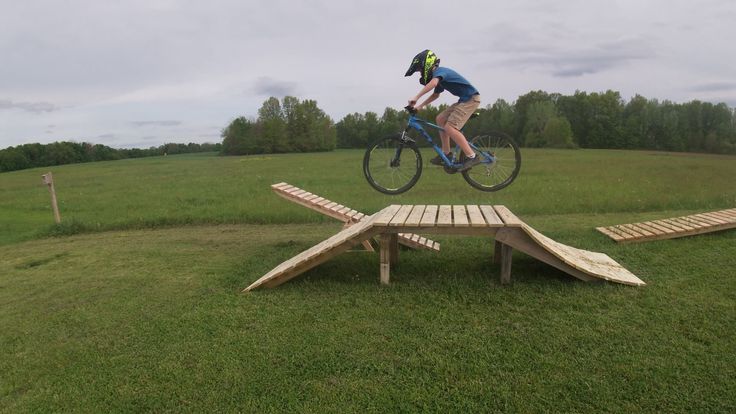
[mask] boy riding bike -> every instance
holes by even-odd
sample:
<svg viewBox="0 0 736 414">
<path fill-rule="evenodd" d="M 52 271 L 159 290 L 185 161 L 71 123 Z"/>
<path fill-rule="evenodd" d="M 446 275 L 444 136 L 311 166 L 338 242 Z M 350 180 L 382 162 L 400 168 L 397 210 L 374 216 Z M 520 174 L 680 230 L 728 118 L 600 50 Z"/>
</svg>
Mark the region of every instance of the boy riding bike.
<svg viewBox="0 0 736 414">
<path fill-rule="evenodd" d="M 437 124 L 444 129 L 440 131 L 442 151 L 452 160 L 449 138 L 453 140 L 465 154 L 465 161 L 458 171 L 465 171 L 480 163 L 480 159 L 469 145 L 461 130 L 464 125 L 480 104 L 480 95 L 477 89 L 463 77 L 455 71 L 449 68 L 439 66 L 440 60 L 431 50 L 424 50 L 415 56 L 405 76 L 410 76 L 416 72 L 420 72 L 419 82 L 423 87 L 416 96 L 409 100 L 409 106 L 419 110 L 438 98 L 441 93 L 446 90 L 458 97 L 458 101 L 439 114 L 436 119 Z M 438 156 L 429 161 L 435 165 L 442 165 L 442 159 Z M 432 94 L 417 106 L 417 101 L 431 90 L 433 90 Z"/>
</svg>

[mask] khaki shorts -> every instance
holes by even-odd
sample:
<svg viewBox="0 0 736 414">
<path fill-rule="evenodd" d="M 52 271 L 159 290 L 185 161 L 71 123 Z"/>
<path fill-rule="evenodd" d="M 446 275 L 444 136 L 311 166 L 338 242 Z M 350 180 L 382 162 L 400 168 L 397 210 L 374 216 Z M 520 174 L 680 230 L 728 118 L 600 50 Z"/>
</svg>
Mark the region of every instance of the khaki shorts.
<svg viewBox="0 0 736 414">
<path fill-rule="evenodd" d="M 471 97 L 471 99 L 465 102 L 458 102 L 453 104 L 437 116 L 439 117 L 447 119 L 446 125 L 449 125 L 460 131 L 470 117 L 479 106 L 481 101 L 480 96 L 476 94 Z"/>
</svg>

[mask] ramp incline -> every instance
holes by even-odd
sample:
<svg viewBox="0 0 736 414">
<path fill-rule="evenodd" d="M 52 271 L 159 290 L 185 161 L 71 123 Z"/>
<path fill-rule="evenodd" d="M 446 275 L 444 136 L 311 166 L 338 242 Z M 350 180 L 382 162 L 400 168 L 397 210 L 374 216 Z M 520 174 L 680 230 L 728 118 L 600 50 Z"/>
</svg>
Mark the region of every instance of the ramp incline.
<svg viewBox="0 0 736 414">
<path fill-rule="evenodd" d="M 389 284 L 390 266 L 398 261 L 398 234 L 418 232 L 457 235 L 488 236 L 496 239 L 496 261 L 501 263 L 501 283 L 508 283 L 510 279 L 512 249 L 516 249 L 547 263 L 583 281 L 602 280 L 635 286 L 644 286 L 644 282 L 607 255 L 575 248 L 555 241 L 543 235 L 523 222 L 504 206 L 478 205 L 392 205 L 344 230 L 281 264 L 249 286 L 244 290 L 249 291 L 262 286 L 273 287 L 285 282 L 345 251 L 354 245 L 373 237 L 380 236 L 381 243 L 380 268 L 380 283 Z"/>
</svg>

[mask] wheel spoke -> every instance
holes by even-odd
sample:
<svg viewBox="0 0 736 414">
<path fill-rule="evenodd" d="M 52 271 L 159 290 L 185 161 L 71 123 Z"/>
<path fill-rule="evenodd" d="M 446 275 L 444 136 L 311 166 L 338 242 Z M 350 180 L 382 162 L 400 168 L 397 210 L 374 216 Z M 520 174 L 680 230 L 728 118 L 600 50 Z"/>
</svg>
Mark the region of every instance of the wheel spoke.
<svg viewBox="0 0 736 414">
<path fill-rule="evenodd" d="M 477 188 L 486 191 L 494 191 L 503 188 L 511 183 L 516 177 L 520 168 L 520 164 L 521 160 L 518 148 L 511 138 L 501 133 L 492 133 L 494 134 L 475 137 L 471 142 L 480 152 L 490 154 L 495 160 L 491 163 L 484 163 L 474 168 L 463 173 L 464 178 L 472 185 Z"/>
<path fill-rule="evenodd" d="M 370 184 L 379 191 L 391 194 L 397 194 L 405 191 L 415 184 L 421 173 L 421 158 L 418 149 L 406 143 L 402 143 L 398 137 L 388 137 L 377 142 L 369 149 L 364 158 L 364 172 Z M 401 149 L 398 159 L 396 159 L 397 151 L 401 145 Z"/>
</svg>

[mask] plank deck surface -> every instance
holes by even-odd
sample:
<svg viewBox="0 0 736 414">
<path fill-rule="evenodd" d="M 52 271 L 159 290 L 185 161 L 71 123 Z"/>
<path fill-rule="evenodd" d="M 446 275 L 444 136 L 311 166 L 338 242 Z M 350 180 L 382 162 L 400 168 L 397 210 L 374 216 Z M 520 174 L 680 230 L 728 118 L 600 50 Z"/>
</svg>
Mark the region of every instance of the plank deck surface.
<svg viewBox="0 0 736 414">
<path fill-rule="evenodd" d="M 495 236 L 497 241 L 506 245 L 508 257 L 510 246 L 548 263 L 582 280 L 598 279 L 640 287 L 645 283 L 614 260 L 605 254 L 575 248 L 555 241 L 543 235 L 526 224 L 503 205 L 390 205 L 377 213 L 345 229 L 282 263 L 250 285 L 246 290 L 251 290 L 261 286 L 274 287 L 316 266 L 371 237 L 380 236 L 381 240 L 395 238 L 426 247 L 440 249 L 436 242 L 412 233 L 401 232 L 400 228 L 420 228 L 429 232 L 441 233 Z M 615 239 L 649 237 L 660 232 L 667 234 L 676 233 L 675 227 L 653 222 L 616 226 L 611 230 L 606 229 L 604 233 Z M 382 267 L 382 272 L 388 282 L 388 271 Z M 507 269 L 510 273 L 510 260 L 506 260 Z M 719 221 L 725 221 L 724 216 L 717 216 Z M 389 265 L 382 260 L 381 266 Z M 736 221 L 735 212 L 731 217 Z"/>
<path fill-rule="evenodd" d="M 271 186 L 272 190 L 278 195 L 285 199 L 336 219 L 348 224 L 353 224 L 368 219 L 369 216 L 351 208 L 332 201 L 287 183 L 281 182 Z M 440 251 L 440 244 L 432 240 L 424 238 L 422 243 L 419 238 L 413 240 L 411 232 L 399 237 L 399 243 L 408 247 L 416 249 L 423 249 L 435 251 Z"/>
<path fill-rule="evenodd" d="M 713 232 L 736 228 L 736 208 L 671 218 L 603 227 L 598 227 L 595 229 L 619 243 L 627 243 L 669 239 Z"/>
</svg>

